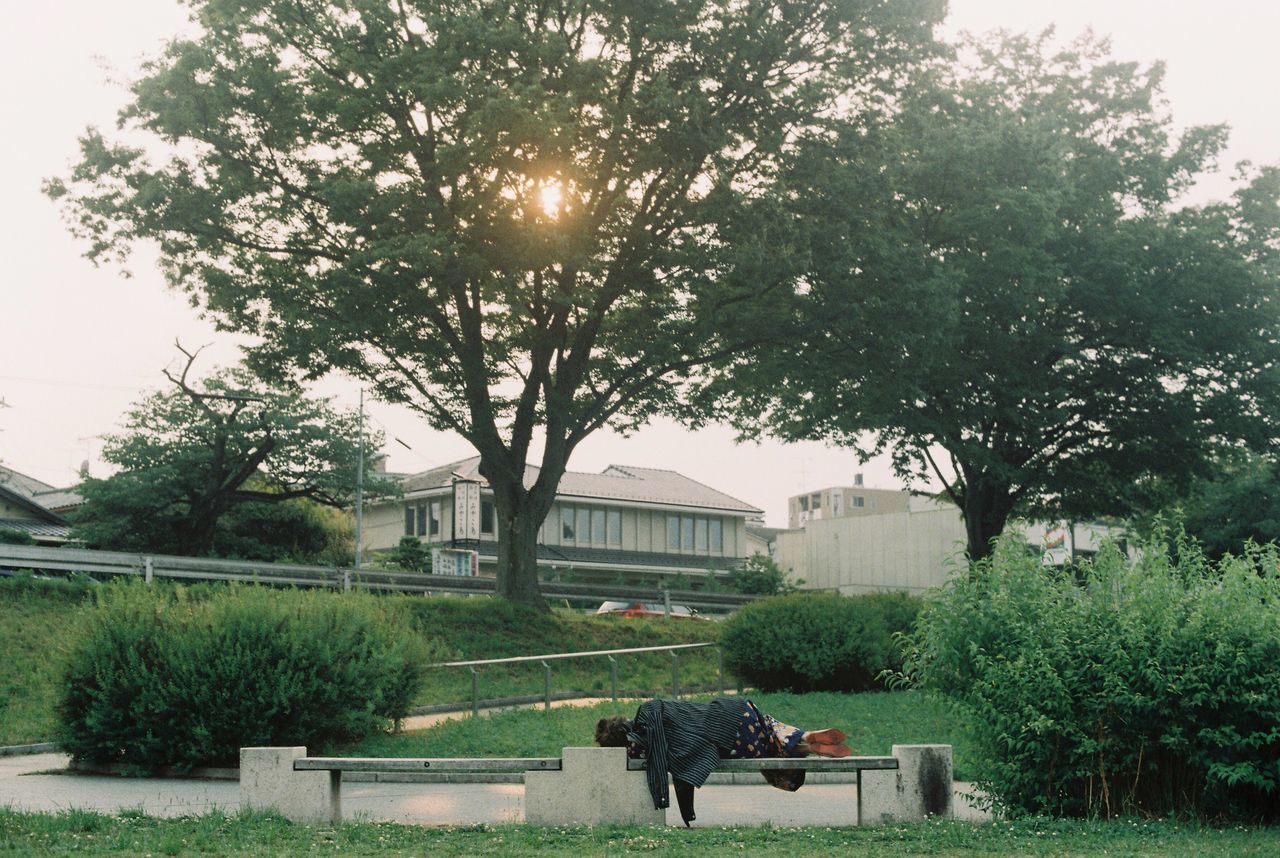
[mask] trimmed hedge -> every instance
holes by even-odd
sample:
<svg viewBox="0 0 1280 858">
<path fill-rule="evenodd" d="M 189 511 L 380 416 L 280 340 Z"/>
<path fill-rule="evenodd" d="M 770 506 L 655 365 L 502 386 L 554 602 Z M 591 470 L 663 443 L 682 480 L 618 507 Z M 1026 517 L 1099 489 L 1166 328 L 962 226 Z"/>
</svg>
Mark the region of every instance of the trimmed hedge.
<svg viewBox="0 0 1280 858">
<path fill-rule="evenodd" d="M 1212 563 L 1188 541 L 1159 538 L 1132 563 L 1111 547 L 1075 572 L 1050 570 L 1012 543 L 1001 544 L 994 556 L 960 575 L 922 611 L 906 673 L 924 688 L 941 692 L 973 729 L 984 773 L 980 785 L 1003 806 L 1014 811 L 1072 816 L 1179 815 L 1218 819 L 1280 819 L 1280 557 L 1274 548 L 1250 548 L 1245 556 Z"/>
<path fill-rule="evenodd" d="M 880 593 L 849 597 L 833 593 L 798 593 L 756 601 L 743 607 L 726 621 L 721 638 L 727 668 L 747 682 L 764 691 L 790 691 L 799 693 L 818 691 L 862 691 L 881 688 L 880 673 L 902 668 L 901 647 L 894 635 L 910 631 L 922 600 L 900 593 Z"/>
<path fill-rule="evenodd" d="M 69 646 L 59 702 L 59 743 L 76 759 L 101 763 L 123 763 L 144 769 L 237 763 L 239 747 L 303 745 L 317 751 L 334 743 L 361 738 L 405 716 L 426 664 L 435 656 L 391 603 L 363 593 L 336 594 L 247 587 L 147 588 L 139 584 L 104 587 L 97 604 L 85 612 Z"/>
</svg>

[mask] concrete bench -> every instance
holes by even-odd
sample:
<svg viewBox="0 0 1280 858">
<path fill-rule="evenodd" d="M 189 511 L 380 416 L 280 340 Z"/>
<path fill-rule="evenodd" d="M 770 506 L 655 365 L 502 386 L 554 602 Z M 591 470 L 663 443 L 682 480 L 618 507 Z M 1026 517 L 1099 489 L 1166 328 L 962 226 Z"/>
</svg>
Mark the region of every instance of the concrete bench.
<svg viewBox="0 0 1280 858">
<path fill-rule="evenodd" d="M 343 773 L 441 773 L 468 774 L 523 773 L 525 821 L 534 825 L 666 825 L 666 810 L 655 809 L 647 785 L 645 761 L 628 759 L 624 748 L 565 748 L 560 758 L 371 758 L 307 757 L 305 747 L 241 748 L 240 789 L 243 809 L 273 810 L 294 821 L 331 824 L 342 821 L 341 788 Z M 894 745 L 891 757 L 725 759 L 716 769 L 721 772 L 758 772 L 769 769 L 802 769 L 808 772 L 856 772 L 857 802 L 850 812 L 851 824 L 876 824 L 952 815 L 951 747 L 947 745 Z"/>
</svg>

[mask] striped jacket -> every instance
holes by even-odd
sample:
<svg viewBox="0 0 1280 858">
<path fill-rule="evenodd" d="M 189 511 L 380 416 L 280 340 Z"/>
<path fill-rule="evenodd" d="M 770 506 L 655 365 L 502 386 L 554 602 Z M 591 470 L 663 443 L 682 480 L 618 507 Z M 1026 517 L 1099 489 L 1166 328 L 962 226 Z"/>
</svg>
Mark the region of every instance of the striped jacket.
<svg viewBox="0 0 1280 858">
<path fill-rule="evenodd" d="M 723 757 L 730 756 L 747 702 L 743 699 L 727 699 L 717 698 L 706 704 L 658 699 L 641 704 L 633 720 L 629 740 L 644 749 L 647 760 L 647 781 L 657 809 L 670 807 L 667 773 L 696 787 L 701 787 Z"/>
</svg>

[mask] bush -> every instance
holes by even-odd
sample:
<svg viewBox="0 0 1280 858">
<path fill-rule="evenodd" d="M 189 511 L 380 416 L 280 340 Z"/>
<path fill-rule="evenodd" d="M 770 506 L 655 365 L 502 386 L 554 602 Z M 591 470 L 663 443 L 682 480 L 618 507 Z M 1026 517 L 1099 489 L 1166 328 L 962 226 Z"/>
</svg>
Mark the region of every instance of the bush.
<svg viewBox="0 0 1280 858">
<path fill-rule="evenodd" d="M 726 623 L 721 638 L 727 669 L 763 691 L 860 691 L 881 687 L 878 677 L 883 671 L 902 668 L 900 647 L 893 635 L 909 631 L 921 600 L 897 592 L 848 597 L 832 593 L 801 593 L 758 600 L 737 611 Z"/>
<path fill-rule="evenodd" d="M 238 504 L 221 517 L 216 527 L 212 552 L 215 556 L 258 561 L 307 563 L 316 561 L 331 544 L 334 525 L 325 507 L 302 498 L 278 502 L 246 502 Z M 350 553 L 343 558 L 342 565 L 350 565 Z"/>
<path fill-rule="evenodd" d="M 0 527 L 0 544 L 29 545 L 35 545 L 36 541 L 28 532 L 14 528 Z"/>
<path fill-rule="evenodd" d="M 759 552 L 743 560 L 730 571 L 728 579 L 731 588 L 738 593 L 757 595 L 776 595 L 794 592 L 799 584 L 804 584 L 803 580 L 794 583 L 788 580 L 786 571 L 782 570 L 773 559 Z"/>
<path fill-rule="evenodd" d="M 1175 540 L 1173 550 L 1162 535 L 1132 564 L 1112 546 L 1082 565 L 1080 584 L 1073 575 L 1048 569 L 1010 543 L 1001 545 L 993 557 L 959 576 L 923 609 L 906 673 L 924 687 L 943 693 L 973 728 L 984 771 L 983 786 L 1001 804 L 1014 811 L 1076 816 L 1110 816 L 1121 813 L 1274 819 L 1280 816 L 1280 580 L 1275 549 L 1252 549 L 1243 557 L 1212 564 L 1186 539 Z"/>
<path fill-rule="evenodd" d="M 432 556 L 430 547 L 423 544 L 419 538 L 412 536 L 403 536 L 395 548 L 388 553 L 386 559 L 391 566 L 407 571 L 431 573 L 432 569 Z"/>
<path fill-rule="evenodd" d="M 86 612 L 70 646 L 59 702 L 59 742 L 75 759 L 147 768 L 236 763 L 239 747 L 305 745 L 317 751 L 335 742 L 358 739 L 405 716 L 431 654 L 392 605 L 371 595 L 273 590 L 255 587 L 211 587 L 159 590 L 134 584 L 104 588 L 98 604 Z"/>
</svg>

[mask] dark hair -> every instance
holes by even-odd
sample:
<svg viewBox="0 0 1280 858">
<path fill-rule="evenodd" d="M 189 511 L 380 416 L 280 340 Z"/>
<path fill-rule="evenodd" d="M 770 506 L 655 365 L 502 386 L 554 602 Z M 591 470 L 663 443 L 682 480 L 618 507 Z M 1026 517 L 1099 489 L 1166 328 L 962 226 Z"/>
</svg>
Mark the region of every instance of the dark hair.
<svg viewBox="0 0 1280 858">
<path fill-rule="evenodd" d="M 628 732 L 631 726 L 629 721 L 621 716 L 613 716 L 608 718 L 601 718 L 597 723 L 595 731 L 595 742 L 602 747 L 626 747 L 628 743 Z"/>
</svg>

